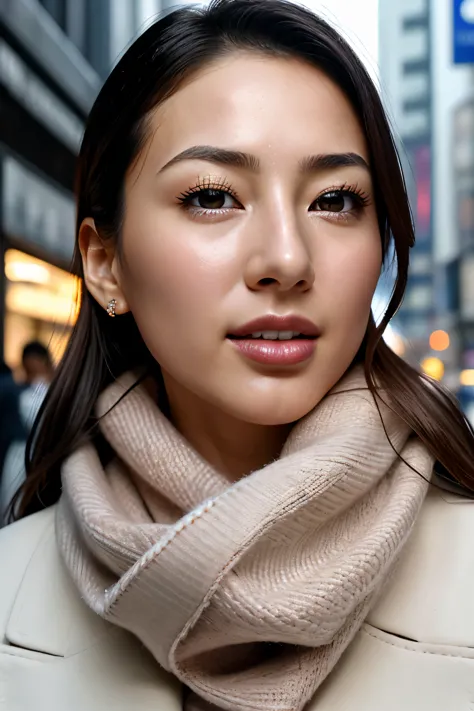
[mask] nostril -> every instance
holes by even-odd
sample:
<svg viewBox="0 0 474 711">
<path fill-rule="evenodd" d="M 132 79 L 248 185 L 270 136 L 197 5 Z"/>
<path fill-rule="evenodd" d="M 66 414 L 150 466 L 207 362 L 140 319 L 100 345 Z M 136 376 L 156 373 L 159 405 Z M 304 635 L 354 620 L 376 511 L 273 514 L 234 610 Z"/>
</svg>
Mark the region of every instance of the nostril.
<svg viewBox="0 0 474 711">
<path fill-rule="evenodd" d="M 273 284 L 277 282 L 276 281 L 274 278 L 263 278 L 259 280 L 258 284 L 261 286 L 268 286 Z"/>
</svg>

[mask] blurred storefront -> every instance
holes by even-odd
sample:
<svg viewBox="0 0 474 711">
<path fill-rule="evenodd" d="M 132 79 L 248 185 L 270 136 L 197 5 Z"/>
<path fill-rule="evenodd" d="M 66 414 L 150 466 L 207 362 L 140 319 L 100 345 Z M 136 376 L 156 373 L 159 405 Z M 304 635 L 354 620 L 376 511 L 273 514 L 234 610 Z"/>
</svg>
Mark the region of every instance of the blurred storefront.
<svg viewBox="0 0 474 711">
<path fill-rule="evenodd" d="M 53 357 L 57 360 L 61 357 L 67 344 L 71 326 L 75 323 L 76 314 L 74 306 L 78 292 L 78 281 L 66 271 L 15 249 L 8 249 L 5 254 L 6 295 L 5 302 L 4 337 L 4 355 L 6 362 L 15 367 L 19 365 L 23 345 L 30 340 L 38 340 L 49 345 Z"/>
<path fill-rule="evenodd" d="M 0 285 L 0 324 L 4 358 L 11 367 L 16 368 L 20 362 L 22 346 L 28 341 L 37 340 L 49 346 L 55 359 L 62 355 L 69 330 L 73 322 L 75 289 L 77 280 L 69 272 L 74 243 L 74 202 L 71 194 L 22 158 L 2 146 L 0 153 L 0 194 L 2 278 Z"/>
<path fill-rule="evenodd" d="M 70 193 L 52 183 L 48 176 L 42 175 L 8 152 L 2 151 L 0 155 L 1 185 L 1 212 L 3 269 L 2 290 L 2 326 L 4 357 L 7 363 L 15 368 L 19 365 L 23 345 L 30 340 L 38 340 L 50 347 L 53 357 L 58 358 L 62 355 L 70 328 L 74 319 L 74 299 L 77 279 L 68 273 L 74 242 L 74 203 Z"/>
<path fill-rule="evenodd" d="M 77 279 L 68 272 L 72 254 L 74 221 L 74 204 L 71 198 L 53 187 L 45 176 L 39 176 L 13 156 L 3 153 L 0 157 L 1 177 L 1 230 L 3 273 L 1 284 L 0 324 L 4 359 L 14 369 L 19 365 L 23 344 L 36 339 L 49 346 L 54 358 L 59 358 L 62 354 L 74 311 L 74 291 Z"/>
<path fill-rule="evenodd" d="M 73 193 L 75 163 L 87 115 L 104 79 L 126 45 L 163 7 L 160 0 L 1 0 L 0 5 L 0 352 L 11 366 L 17 368 L 23 343 L 35 338 L 50 346 L 55 358 L 61 355 L 74 319 L 76 280 L 69 272 L 74 244 L 75 212 Z"/>
<path fill-rule="evenodd" d="M 100 83 L 96 75 L 60 31 L 52 17 L 39 3 L 26 0 L 0 3 L 0 344 L 5 360 L 14 368 L 18 367 L 23 345 L 30 340 L 39 340 L 50 347 L 54 358 L 62 354 L 74 317 L 74 298 L 76 279 L 69 272 L 73 250 L 75 213 L 73 191 L 75 159 L 82 135 L 85 117 Z"/>
</svg>

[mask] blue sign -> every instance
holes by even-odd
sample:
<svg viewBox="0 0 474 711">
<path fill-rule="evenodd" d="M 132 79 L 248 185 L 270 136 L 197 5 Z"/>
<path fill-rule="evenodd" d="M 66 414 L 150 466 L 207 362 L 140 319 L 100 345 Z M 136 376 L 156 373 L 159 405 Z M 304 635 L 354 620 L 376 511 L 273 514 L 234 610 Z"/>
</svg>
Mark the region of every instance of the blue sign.
<svg viewBox="0 0 474 711">
<path fill-rule="evenodd" d="M 454 63 L 459 64 L 466 64 L 474 63 L 474 0 L 453 0 L 453 47 Z"/>
</svg>

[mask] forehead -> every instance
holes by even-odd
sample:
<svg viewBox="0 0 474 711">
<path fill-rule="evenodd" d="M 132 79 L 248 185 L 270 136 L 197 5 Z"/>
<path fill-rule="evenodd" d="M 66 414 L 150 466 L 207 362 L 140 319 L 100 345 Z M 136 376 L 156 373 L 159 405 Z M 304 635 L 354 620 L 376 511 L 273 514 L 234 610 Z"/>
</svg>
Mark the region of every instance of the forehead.
<svg viewBox="0 0 474 711">
<path fill-rule="evenodd" d="M 151 117 L 151 156 L 165 160 L 191 145 L 205 144 L 258 152 L 263 159 L 279 156 L 298 159 L 309 153 L 358 152 L 368 160 L 366 141 L 355 112 L 340 88 L 320 70 L 299 60 L 283 58 L 271 58 L 256 54 L 236 54 L 225 57 L 208 66 L 195 75 L 169 99 L 156 109 Z"/>
</svg>

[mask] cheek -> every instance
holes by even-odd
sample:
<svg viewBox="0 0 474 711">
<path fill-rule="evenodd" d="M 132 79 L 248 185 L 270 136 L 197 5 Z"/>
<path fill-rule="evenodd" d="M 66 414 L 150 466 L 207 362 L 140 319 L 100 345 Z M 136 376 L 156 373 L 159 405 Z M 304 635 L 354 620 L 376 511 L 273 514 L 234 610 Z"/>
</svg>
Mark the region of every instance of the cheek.
<svg viewBox="0 0 474 711">
<path fill-rule="evenodd" d="M 345 329 L 346 339 L 351 332 L 358 338 L 361 330 L 365 331 L 373 297 L 381 271 L 382 259 L 382 251 L 378 232 L 370 232 L 362 240 L 354 240 L 354 244 L 348 249 L 342 249 L 336 257 L 333 255 L 328 266 L 327 273 L 331 280 L 331 302 L 329 309 L 335 325 Z"/>
<path fill-rule="evenodd" d="M 190 348 L 204 351 L 212 345 L 212 336 L 216 337 L 222 324 L 216 323 L 216 304 L 220 303 L 232 288 L 234 265 L 226 263 L 225 255 L 209 243 L 194 236 L 188 227 L 185 235 L 173 224 L 159 229 L 133 230 L 133 238 L 128 239 L 124 229 L 122 281 L 124 292 L 139 329 L 150 351 L 162 365 L 177 358 L 182 360 Z"/>
<path fill-rule="evenodd" d="M 200 305 L 210 298 L 216 286 L 192 254 L 181 251 L 178 256 L 175 250 L 166 248 L 162 243 L 159 249 L 147 250 L 134 249 L 129 251 L 124 263 L 124 288 L 131 309 L 138 322 L 161 321 L 163 329 L 187 313 L 192 322 L 192 315 L 199 311 Z"/>
</svg>

